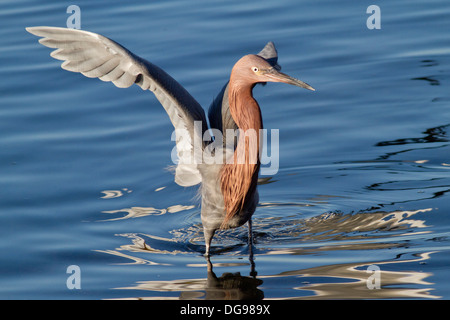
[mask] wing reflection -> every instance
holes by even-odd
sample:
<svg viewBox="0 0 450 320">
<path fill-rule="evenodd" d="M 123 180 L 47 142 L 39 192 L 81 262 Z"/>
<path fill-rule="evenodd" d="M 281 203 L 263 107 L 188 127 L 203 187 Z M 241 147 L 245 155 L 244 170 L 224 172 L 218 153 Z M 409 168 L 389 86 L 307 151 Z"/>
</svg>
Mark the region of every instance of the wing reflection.
<svg viewBox="0 0 450 320">
<path fill-rule="evenodd" d="M 298 217 L 287 217 L 277 220 L 268 218 L 259 220 L 255 219 L 255 229 L 260 232 L 254 241 L 258 244 L 258 251 L 266 254 L 306 254 L 310 252 L 337 250 L 357 250 L 391 248 L 404 246 L 406 239 L 413 239 L 419 235 L 431 232 L 426 229 L 425 221 L 413 217 L 417 215 L 431 212 L 431 207 L 412 211 L 372 212 L 364 212 L 353 214 L 345 214 L 338 212 L 325 213 L 305 220 Z"/>
</svg>

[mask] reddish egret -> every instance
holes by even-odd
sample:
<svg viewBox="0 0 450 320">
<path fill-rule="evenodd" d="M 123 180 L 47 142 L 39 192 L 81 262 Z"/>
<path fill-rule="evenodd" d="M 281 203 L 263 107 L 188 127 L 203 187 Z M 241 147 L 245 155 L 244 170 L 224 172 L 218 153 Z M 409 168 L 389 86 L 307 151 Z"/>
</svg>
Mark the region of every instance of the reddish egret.
<svg viewBox="0 0 450 320">
<path fill-rule="evenodd" d="M 243 134 L 237 136 L 237 144 L 232 146 L 231 153 L 224 152 L 224 160 L 229 160 L 231 156 L 235 161 L 227 161 L 212 163 L 194 161 L 196 149 L 195 141 L 201 141 L 200 151 L 206 150 L 211 144 L 203 140 L 204 134 L 209 130 L 204 111 L 197 101 L 175 80 L 159 67 L 137 56 L 119 44 L 99 34 L 80 30 L 52 27 L 29 27 L 26 31 L 43 38 L 38 41 L 48 47 L 58 49 L 50 53 L 52 57 L 63 61 L 61 68 L 75 72 L 79 72 L 88 77 L 112 82 L 119 88 L 129 87 L 135 83 L 143 89 L 152 91 L 167 112 L 174 127 L 187 133 L 188 138 L 178 139 L 176 144 L 179 158 L 175 174 L 175 182 L 182 186 L 193 186 L 201 183 L 201 192 L 202 198 L 201 213 L 206 249 L 205 255 L 209 257 L 212 238 L 216 230 L 240 227 L 248 221 L 250 250 L 251 248 L 251 218 L 258 203 L 257 181 L 260 167 L 259 154 L 259 130 L 263 128 L 261 113 L 259 106 L 252 94 L 253 87 L 258 83 L 281 82 L 313 90 L 308 84 L 280 72 L 280 68 L 277 62 L 277 53 L 273 44 L 269 42 L 260 53 L 247 55 L 238 60 L 232 69 L 229 81 L 210 107 L 208 115 L 211 127 L 219 130 L 225 136 L 227 129 L 254 130 L 257 136 L 257 143 L 253 143 Z M 251 162 L 250 154 L 256 154 L 257 159 Z M 228 143 L 223 150 L 230 151 Z M 201 123 L 198 130 L 197 123 Z M 237 161 L 238 157 L 244 161 Z"/>
</svg>

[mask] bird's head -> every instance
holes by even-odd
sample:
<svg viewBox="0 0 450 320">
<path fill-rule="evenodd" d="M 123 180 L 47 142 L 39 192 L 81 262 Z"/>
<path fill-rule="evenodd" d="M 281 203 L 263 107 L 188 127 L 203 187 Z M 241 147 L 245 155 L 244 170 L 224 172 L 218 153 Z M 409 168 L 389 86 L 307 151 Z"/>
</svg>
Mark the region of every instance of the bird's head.
<svg viewBox="0 0 450 320">
<path fill-rule="evenodd" d="M 250 54 L 243 57 L 235 64 L 232 70 L 232 77 L 237 81 L 245 83 L 245 84 L 254 85 L 258 83 L 273 82 L 280 82 L 290 84 L 314 91 L 316 90 L 306 83 L 281 72 L 277 68 L 272 66 L 267 60 L 257 55 Z"/>
</svg>

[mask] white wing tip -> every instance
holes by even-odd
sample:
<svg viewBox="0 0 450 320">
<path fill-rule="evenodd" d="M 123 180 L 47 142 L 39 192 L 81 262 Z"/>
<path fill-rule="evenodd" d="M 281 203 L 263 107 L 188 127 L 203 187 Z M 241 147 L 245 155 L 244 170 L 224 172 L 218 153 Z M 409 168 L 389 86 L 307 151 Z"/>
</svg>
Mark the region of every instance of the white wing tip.
<svg viewBox="0 0 450 320">
<path fill-rule="evenodd" d="M 195 165 L 187 165 L 179 163 L 176 169 L 175 180 L 175 181 L 178 185 L 186 187 L 191 186 L 193 186 L 202 182 L 202 177 L 200 173 Z"/>
<path fill-rule="evenodd" d="M 38 33 L 37 29 L 41 28 L 39 27 L 26 27 L 25 30 L 30 33 L 37 36 L 39 35 L 36 33 Z"/>
<path fill-rule="evenodd" d="M 44 26 L 36 26 L 32 27 L 26 27 L 25 30 L 30 33 L 37 36 L 43 36 L 42 34 L 46 31 L 48 31 L 52 29 L 65 29 L 63 28 L 54 27 Z"/>
</svg>

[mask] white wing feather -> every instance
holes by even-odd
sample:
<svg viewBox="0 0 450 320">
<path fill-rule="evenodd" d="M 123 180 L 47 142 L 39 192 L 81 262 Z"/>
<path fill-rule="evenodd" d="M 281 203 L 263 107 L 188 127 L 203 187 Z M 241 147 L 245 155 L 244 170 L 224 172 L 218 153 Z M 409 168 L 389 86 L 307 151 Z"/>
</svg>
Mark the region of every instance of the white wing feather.
<svg viewBox="0 0 450 320">
<path fill-rule="evenodd" d="M 195 99 L 176 81 L 164 71 L 155 65 L 135 55 L 119 44 L 110 39 L 98 34 L 81 30 L 52 27 L 28 27 L 27 31 L 42 38 L 38 41 L 45 46 L 57 49 L 50 54 L 55 59 L 63 60 L 61 67 L 66 70 L 80 73 L 90 78 L 98 78 L 103 81 L 108 81 L 120 88 L 127 88 L 135 83 L 143 89 L 152 91 L 165 109 L 175 129 L 187 130 L 190 135 L 191 147 L 190 152 L 186 152 L 186 145 L 178 150 L 179 161 L 176 171 L 175 181 L 182 186 L 191 186 L 201 182 L 201 176 L 196 163 L 191 163 L 194 158 L 194 135 L 202 135 L 207 129 L 206 119 L 204 111 Z M 194 121 L 202 121 L 202 132 L 194 132 Z"/>
</svg>

